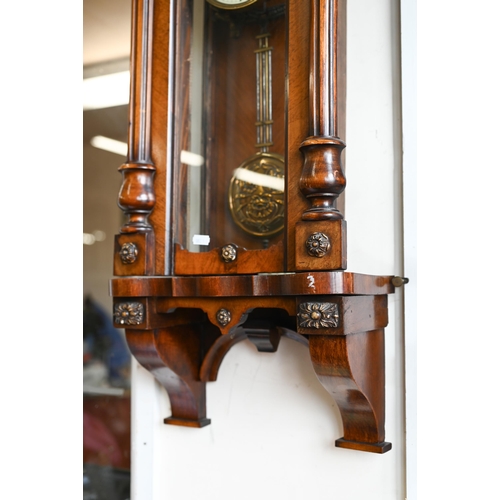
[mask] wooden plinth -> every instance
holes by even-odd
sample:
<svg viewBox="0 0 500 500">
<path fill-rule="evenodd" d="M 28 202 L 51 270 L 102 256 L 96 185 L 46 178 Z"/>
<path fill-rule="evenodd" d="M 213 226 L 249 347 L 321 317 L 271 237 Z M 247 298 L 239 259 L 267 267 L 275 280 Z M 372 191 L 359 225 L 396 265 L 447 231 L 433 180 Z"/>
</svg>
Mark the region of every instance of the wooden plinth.
<svg viewBox="0 0 500 500">
<path fill-rule="evenodd" d="M 389 276 L 374 276 L 351 273 L 318 271 L 299 273 L 285 273 L 239 276 L 170 277 L 144 277 L 116 278 L 111 282 L 116 326 L 125 328 L 128 344 L 134 356 L 165 388 L 170 398 L 172 415 L 163 421 L 168 424 L 202 428 L 211 423 L 206 414 L 206 382 L 216 380 L 221 363 L 231 347 L 242 340 L 249 339 L 260 352 L 275 352 L 279 347 L 280 337 L 285 336 L 309 346 L 312 363 L 319 380 L 337 403 L 343 420 L 344 436 L 335 443 L 337 447 L 384 454 L 392 446 L 385 442 L 384 328 L 387 324 L 387 294 L 395 292 Z"/>
</svg>

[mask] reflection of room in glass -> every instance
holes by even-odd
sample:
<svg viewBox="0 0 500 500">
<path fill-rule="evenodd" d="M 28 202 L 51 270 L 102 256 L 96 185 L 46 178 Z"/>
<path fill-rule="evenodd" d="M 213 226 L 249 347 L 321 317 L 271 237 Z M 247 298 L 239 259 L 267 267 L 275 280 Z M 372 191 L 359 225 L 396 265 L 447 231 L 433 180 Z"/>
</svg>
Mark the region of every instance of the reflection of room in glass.
<svg viewBox="0 0 500 500">
<path fill-rule="evenodd" d="M 130 395 L 118 396 L 96 395 L 84 395 L 83 426 L 83 436 L 84 464 L 92 464 L 130 470 Z"/>
<path fill-rule="evenodd" d="M 84 301 L 83 316 L 83 362 L 84 390 L 106 387 L 115 387 L 128 388 L 130 384 L 130 354 L 123 336 L 113 325 L 111 316 L 91 297 L 87 296 Z"/>
<path fill-rule="evenodd" d="M 84 474 L 84 498 L 102 498 L 119 500 L 129 498 L 130 476 L 130 354 L 122 335 L 113 325 L 111 316 L 95 301 L 88 296 L 84 299 L 83 320 L 83 452 Z"/>
</svg>

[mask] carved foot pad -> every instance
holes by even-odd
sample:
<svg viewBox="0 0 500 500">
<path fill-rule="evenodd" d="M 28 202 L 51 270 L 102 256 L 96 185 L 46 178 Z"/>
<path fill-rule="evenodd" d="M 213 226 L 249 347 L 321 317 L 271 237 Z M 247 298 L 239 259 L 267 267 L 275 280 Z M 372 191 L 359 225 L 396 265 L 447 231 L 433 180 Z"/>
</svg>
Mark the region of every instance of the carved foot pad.
<svg viewBox="0 0 500 500">
<path fill-rule="evenodd" d="M 341 438 L 335 441 L 336 448 L 337 447 L 356 450 L 381 454 L 385 453 L 392 449 L 392 445 L 390 442 L 372 443 L 368 443 L 351 441 Z"/>
<path fill-rule="evenodd" d="M 203 418 L 198 420 L 191 420 L 172 417 L 169 417 L 164 419 L 165 424 L 175 425 L 187 427 L 201 428 L 211 424 L 211 419 L 207 418 Z"/>
</svg>

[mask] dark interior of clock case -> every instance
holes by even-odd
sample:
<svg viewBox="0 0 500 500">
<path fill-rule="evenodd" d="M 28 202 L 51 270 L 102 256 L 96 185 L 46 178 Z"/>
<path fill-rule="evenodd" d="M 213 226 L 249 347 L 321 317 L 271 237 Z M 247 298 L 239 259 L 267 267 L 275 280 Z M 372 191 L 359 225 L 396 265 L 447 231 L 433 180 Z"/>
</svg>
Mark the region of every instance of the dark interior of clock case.
<svg viewBox="0 0 500 500">
<path fill-rule="evenodd" d="M 232 196 L 235 170 L 255 154 L 265 152 L 272 157 L 285 156 L 286 43 L 286 6 L 283 0 L 259 1 L 245 8 L 230 10 L 218 9 L 205 2 L 182 0 L 177 3 L 175 43 L 177 50 L 174 87 L 174 104 L 171 115 L 173 136 L 173 147 L 172 151 L 174 212 L 172 218 L 175 241 L 178 247 L 195 253 L 208 251 L 231 243 L 250 250 L 270 248 L 283 241 L 284 197 L 279 190 L 238 182 L 242 189 Z M 193 245 L 195 235 L 210 236 L 210 244 Z M 284 178 L 284 162 L 279 173 L 274 167 L 264 173 Z M 274 217 L 273 228 L 266 233 L 266 218 Z M 260 226 L 247 220 L 252 216 L 261 221 Z M 247 203 L 236 207 L 232 204 L 243 199 Z M 264 62 L 259 63 L 259 53 L 265 53 Z M 192 159 L 186 152 L 197 155 Z"/>
</svg>

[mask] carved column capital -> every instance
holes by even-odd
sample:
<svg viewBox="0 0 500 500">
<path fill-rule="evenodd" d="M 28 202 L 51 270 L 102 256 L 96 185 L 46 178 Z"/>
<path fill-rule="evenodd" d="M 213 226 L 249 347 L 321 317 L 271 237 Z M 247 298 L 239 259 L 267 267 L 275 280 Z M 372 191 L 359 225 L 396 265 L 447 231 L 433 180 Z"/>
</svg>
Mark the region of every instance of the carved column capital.
<svg viewBox="0 0 500 500">
<path fill-rule="evenodd" d="M 152 231 L 152 227 L 148 221 L 148 217 L 154 207 L 156 201 L 153 182 L 156 169 L 151 163 L 128 162 L 122 165 L 119 169 L 123 176 L 118 201 L 119 206 L 130 219 L 121 229 L 120 233 L 135 233 L 139 232 Z"/>
<path fill-rule="evenodd" d="M 302 220 L 340 220 L 344 217 L 335 206 L 335 202 L 339 195 L 344 191 L 346 183 L 341 160 L 341 154 L 346 144 L 338 138 L 330 137 L 310 137 L 301 144 L 300 148 L 304 156 L 304 164 L 299 186 L 303 195 L 310 200 L 312 206 L 303 213 Z"/>
</svg>

